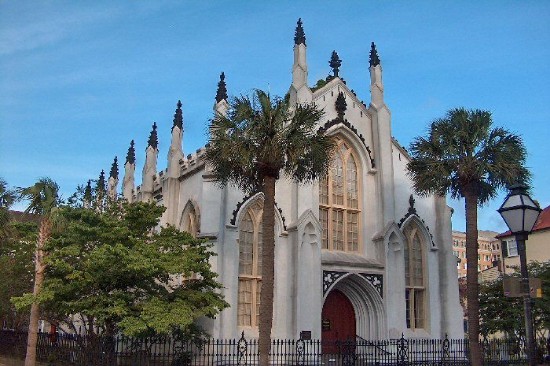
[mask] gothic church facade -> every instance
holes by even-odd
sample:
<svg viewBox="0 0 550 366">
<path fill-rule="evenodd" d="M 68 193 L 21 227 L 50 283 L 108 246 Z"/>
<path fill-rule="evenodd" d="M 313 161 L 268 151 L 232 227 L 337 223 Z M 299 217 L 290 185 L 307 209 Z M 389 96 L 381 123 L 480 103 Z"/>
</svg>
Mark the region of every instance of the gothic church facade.
<svg viewBox="0 0 550 366">
<path fill-rule="evenodd" d="M 364 105 L 339 76 L 340 60 L 335 52 L 331 61 L 334 74 L 312 89 L 307 83 L 306 40 L 300 20 L 295 32 L 294 59 L 289 95 L 292 103 L 314 103 L 326 112 L 318 127 L 320 131 L 333 137 L 337 145 L 333 165 L 327 177 L 313 184 L 302 185 L 281 177 L 276 186 L 276 225 L 274 311 L 272 338 L 299 338 L 301 331 L 309 331 L 314 339 L 354 338 L 377 339 L 396 338 L 401 336 L 425 338 L 462 337 L 462 310 L 459 304 L 456 263 L 452 250 L 450 211 L 444 196 L 417 197 L 412 190 L 412 183 L 405 173 L 409 155 L 391 136 L 391 112 L 385 103 L 381 63 L 373 42 L 370 55 L 370 105 Z M 161 222 L 210 240 L 217 255 L 211 263 L 224 287 L 223 293 L 230 306 L 215 319 L 205 319 L 201 325 L 214 338 L 236 338 L 243 332 L 248 337 L 258 337 L 259 295 L 261 291 L 261 223 L 263 204 L 262 194 L 246 195 L 233 186 L 219 188 L 204 160 L 204 148 L 186 157 L 182 151 L 183 123 L 181 103 L 178 103 L 171 132 L 167 169 L 159 172 L 157 168 L 157 128 L 155 124 L 147 146 L 141 186 L 134 187 L 135 156 L 133 140 L 126 161 L 122 195 L 129 200 L 155 201 L 167 208 Z M 214 107 L 215 113 L 226 113 L 228 104 L 225 80 L 222 72 Z M 116 190 L 117 180 L 112 176 L 109 181 L 110 191 Z"/>
</svg>

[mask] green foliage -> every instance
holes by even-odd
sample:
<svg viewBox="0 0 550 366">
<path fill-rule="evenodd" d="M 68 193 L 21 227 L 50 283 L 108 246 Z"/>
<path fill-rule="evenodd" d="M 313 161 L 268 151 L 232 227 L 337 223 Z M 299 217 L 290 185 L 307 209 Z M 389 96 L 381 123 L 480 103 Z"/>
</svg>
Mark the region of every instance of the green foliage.
<svg viewBox="0 0 550 366">
<path fill-rule="evenodd" d="M 45 248 L 48 254 L 46 259 L 47 269 L 43 290 L 37 297 L 43 308 L 61 320 L 78 313 L 88 326 L 100 327 L 107 332 L 120 331 L 127 335 L 166 334 L 178 329 L 186 331 L 197 318 L 204 316 L 213 317 L 227 305 L 217 290 L 222 286 L 215 280 L 216 274 L 210 270 L 209 260 L 212 255 L 209 245 L 171 227 L 155 231 L 164 208 L 154 204 L 144 203 L 111 204 L 105 211 L 71 207 L 58 209 L 57 216 L 62 217 L 63 229 L 53 233 Z M 31 293 L 16 299 L 16 304 L 19 308 L 27 306 L 33 301 Z"/>
<path fill-rule="evenodd" d="M 3 238 L 0 249 L 0 323 L 6 322 L 8 326 L 21 330 L 28 321 L 28 312 L 24 311 L 17 311 L 10 299 L 14 296 L 20 296 L 26 292 L 32 291 L 34 269 L 33 258 L 38 228 L 37 224 L 33 222 L 12 222 L 8 224 L 8 231 L 9 235 Z"/>
<path fill-rule="evenodd" d="M 479 297 L 481 318 L 480 327 L 481 333 L 485 336 L 497 333 L 502 333 L 512 338 L 516 338 L 523 334 L 525 329 L 523 303 L 523 298 L 513 298 L 504 296 L 503 287 L 503 279 L 501 278 L 494 281 L 482 284 Z M 547 337 L 550 329 L 550 262 L 538 263 L 540 262 L 529 262 L 528 267 L 530 277 L 536 277 L 542 279 L 542 298 L 537 298 L 533 299 L 533 308 L 534 328 L 538 335 L 542 337 Z M 519 269 L 512 275 L 516 277 L 521 277 Z"/>
<path fill-rule="evenodd" d="M 8 189 L 7 182 L 2 178 L 0 178 L 0 207 L 3 208 L 9 208 L 15 202 L 16 198 L 16 193 L 13 189 Z"/>
<path fill-rule="evenodd" d="M 13 189 L 8 189 L 7 183 L 4 179 L 0 178 L 0 243 L 8 236 L 7 227 L 10 220 L 9 213 L 9 208 L 15 201 L 17 197 L 16 193 Z"/>
<path fill-rule="evenodd" d="M 49 178 L 45 177 L 39 179 L 33 186 L 17 189 L 21 199 L 30 201 L 25 212 L 43 215 L 48 215 L 52 210 L 54 208 L 60 205 L 62 201 L 58 193 L 59 191 L 59 187 L 56 182 Z"/>
<path fill-rule="evenodd" d="M 482 204 L 495 197 L 498 190 L 514 183 L 528 184 L 531 175 L 525 167 L 526 152 L 521 137 L 499 127 L 492 128 L 491 112 L 480 110 L 467 110 L 463 108 L 451 109 L 443 118 L 432 121 L 427 137 L 416 137 L 410 147 L 412 160 L 407 167 L 413 182 L 415 191 L 419 194 L 436 194 L 443 195 L 450 193 L 453 198 L 464 197 L 465 188 L 473 188 L 478 198 L 478 204 Z"/>
<path fill-rule="evenodd" d="M 272 98 L 269 94 L 257 89 L 252 97 L 244 96 L 233 98 L 227 116 L 217 114 L 210 124 L 211 140 L 210 145 L 206 152 L 206 159 L 214 168 L 215 179 L 222 184 L 235 183 L 244 191 L 249 192 L 260 190 L 265 176 L 278 178 L 281 171 L 290 178 L 300 182 L 311 181 L 325 175 L 328 169 L 333 142 L 330 137 L 317 133 L 317 124 L 324 113 L 312 105 L 297 105 L 291 110 L 288 100 L 276 97 Z"/>
<path fill-rule="evenodd" d="M 323 79 L 319 79 L 315 85 L 311 89 L 312 92 L 314 92 L 319 89 L 326 85 L 327 83 L 327 81 Z"/>
</svg>

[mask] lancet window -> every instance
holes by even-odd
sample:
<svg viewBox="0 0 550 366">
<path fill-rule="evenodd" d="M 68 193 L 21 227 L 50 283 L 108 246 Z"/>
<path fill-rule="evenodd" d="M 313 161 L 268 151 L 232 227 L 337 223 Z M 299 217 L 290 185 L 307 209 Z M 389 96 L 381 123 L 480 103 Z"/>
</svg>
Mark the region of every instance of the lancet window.
<svg viewBox="0 0 550 366">
<path fill-rule="evenodd" d="M 198 216 L 194 206 L 191 202 L 188 202 L 183 212 L 181 222 L 181 230 L 185 231 L 189 233 L 194 237 L 198 237 L 197 236 L 199 229 Z"/>
<path fill-rule="evenodd" d="M 405 276 L 406 320 L 407 328 L 412 329 L 420 329 L 425 328 L 425 318 L 426 310 L 425 299 L 426 295 L 425 286 L 424 254 L 423 250 L 424 246 L 424 242 L 421 237 L 420 233 L 416 224 L 412 223 L 405 228 L 404 233 L 407 241 L 404 250 Z"/>
<path fill-rule="evenodd" d="M 355 252 L 359 251 L 361 214 L 360 195 L 360 166 L 356 151 L 344 140 L 337 136 L 335 154 L 332 165 L 327 176 L 320 180 L 319 187 L 319 208 L 320 220 L 323 229 L 322 238 L 323 249 L 338 251 Z"/>
<path fill-rule="evenodd" d="M 238 296 L 238 325 L 245 327 L 257 327 L 259 320 L 259 311 L 261 287 L 262 259 L 262 226 L 263 202 L 257 201 L 247 209 L 239 225 L 239 237 L 238 241 L 239 249 L 239 273 Z"/>
</svg>

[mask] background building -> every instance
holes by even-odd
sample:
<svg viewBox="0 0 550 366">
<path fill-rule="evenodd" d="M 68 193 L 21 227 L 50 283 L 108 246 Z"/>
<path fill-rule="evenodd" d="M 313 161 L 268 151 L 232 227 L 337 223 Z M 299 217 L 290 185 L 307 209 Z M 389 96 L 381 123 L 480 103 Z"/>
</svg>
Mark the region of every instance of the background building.
<svg viewBox="0 0 550 366">
<path fill-rule="evenodd" d="M 496 237 L 499 233 L 491 231 L 478 231 L 478 243 L 479 247 L 478 252 L 478 261 L 477 266 L 479 272 L 485 271 L 496 266 L 496 263 L 501 260 L 501 243 Z M 464 232 L 454 231 L 452 232 L 453 246 L 453 253 L 458 258 L 457 263 L 458 278 L 466 277 L 467 267 L 469 265 L 466 260 L 466 235 Z"/>
<path fill-rule="evenodd" d="M 550 260 L 550 205 L 541 212 L 537 221 L 533 229 L 526 242 L 526 252 L 527 262 L 534 261 L 544 262 Z M 498 235 L 497 238 L 501 242 L 503 261 L 504 273 L 509 274 L 514 272 L 514 267 L 519 267 L 519 257 L 515 237 L 508 231 Z"/>
</svg>

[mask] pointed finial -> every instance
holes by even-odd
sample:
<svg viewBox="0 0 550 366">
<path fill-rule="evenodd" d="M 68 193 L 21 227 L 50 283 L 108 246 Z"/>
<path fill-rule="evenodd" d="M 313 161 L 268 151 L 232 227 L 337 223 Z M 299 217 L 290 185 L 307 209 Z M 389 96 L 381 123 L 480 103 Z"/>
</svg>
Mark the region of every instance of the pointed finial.
<svg viewBox="0 0 550 366">
<path fill-rule="evenodd" d="M 339 75 L 339 66 L 340 68 L 342 62 L 338 55 L 336 51 L 333 51 L 329 62 L 329 66 L 333 69 L 333 75 L 334 77 L 338 77 Z"/>
<path fill-rule="evenodd" d="M 105 190 L 105 175 L 104 170 L 101 170 L 98 181 L 97 182 L 96 188 L 96 192 L 104 192 Z"/>
<path fill-rule="evenodd" d="M 111 167 L 110 173 L 110 177 L 115 178 L 113 179 L 118 179 L 118 173 L 119 175 L 118 166 L 118 161 L 116 155 L 113 162 L 113 163 Z"/>
<path fill-rule="evenodd" d="M 297 22 L 294 39 L 295 43 L 295 45 L 303 44 L 306 45 L 306 39 L 305 34 L 303 29 L 302 24 L 301 18 L 299 18 Z"/>
<path fill-rule="evenodd" d="M 183 120 L 182 109 L 181 111 L 182 104 L 180 100 L 178 100 L 177 107 L 176 111 L 175 112 L 173 121 L 173 125 L 172 129 L 177 126 L 178 128 L 179 126 L 180 131 L 183 131 Z"/>
<path fill-rule="evenodd" d="M 84 195 L 83 198 L 84 202 L 89 203 L 92 201 L 92 195 L 91 180 L 88 180 L 87 184 L 84 191 Z"/>
<path fill-rule="evenodd" d="M 135 162 L 135 155 L 134 140 L 131 140 L 130 146 L 126 157 L 126 163 L 134 164 Z"/>
<path fill-rule="evenodd" d="M 155 149 L 157 149 L 158 145 L 157 128 L 156 122 L 154 122 L 152 128 L 148 142 L 148 146 L 150 146 L 154 148 Z"/>
<path fill-rule="evenodd" d="M 227 100 L 228 98 L 225 80 L 225 75 L 223 71 L 220 75 L 220 80 L 218 83 L 218 87 L 215 99 L 218 104 L 221 100 Z"/>
<path fill-rule="evenodd" d="M 378 55 L 377 52 L 376 47 L 374 42 L 371 42 L 370 59 L 370 66 L 376 66 L 380 64 L 380 60 Z"/>
<path fill-rule="evenodd" d="M 347 108 L 347 104 L 345 100 L 344 93 L 340 92 L 337 97 L 335 104 L 335 108 L 337 112 L 338 116 L 339 119 L 343 120 L 344 118 L 344 114 Z"/>
</svg>

